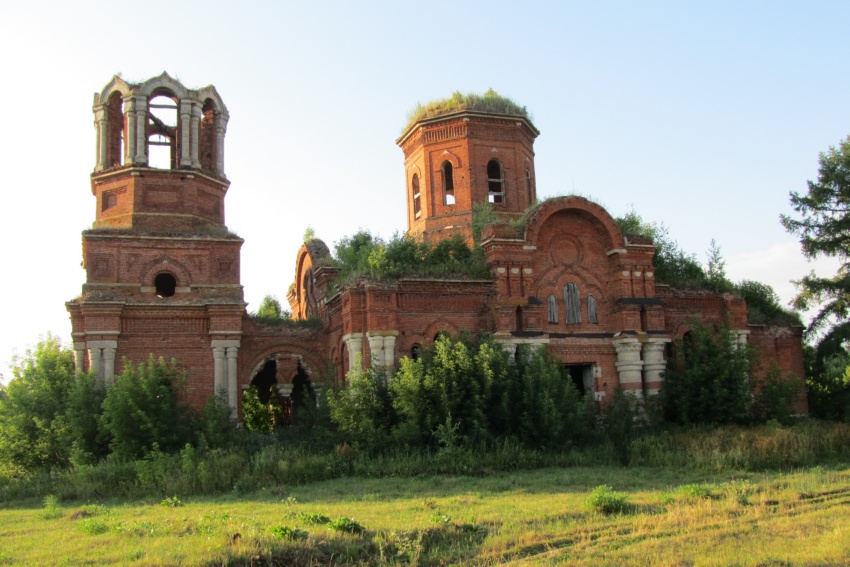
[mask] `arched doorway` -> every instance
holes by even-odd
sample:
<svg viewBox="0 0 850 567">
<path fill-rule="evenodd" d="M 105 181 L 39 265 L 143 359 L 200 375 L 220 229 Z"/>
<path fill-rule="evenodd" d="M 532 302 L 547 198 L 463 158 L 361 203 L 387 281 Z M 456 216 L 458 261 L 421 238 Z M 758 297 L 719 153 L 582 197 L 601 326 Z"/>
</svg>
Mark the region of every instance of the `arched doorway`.
<svg viewBox="0 0 850 567">
<path fill-rule="evenodd" d="M 311 379 L 310 373 L 299 355 L 279 353 L 268 357 L 257 366 L 252 376 L 250 384 L 243 394 L 243 408 L 248 390 L 256 393 L 257 401 L 269 411 L 270 428 L 298 425 L 305 414 L 315 409 L 317 401 L 316 390 Z"/>
</svg>

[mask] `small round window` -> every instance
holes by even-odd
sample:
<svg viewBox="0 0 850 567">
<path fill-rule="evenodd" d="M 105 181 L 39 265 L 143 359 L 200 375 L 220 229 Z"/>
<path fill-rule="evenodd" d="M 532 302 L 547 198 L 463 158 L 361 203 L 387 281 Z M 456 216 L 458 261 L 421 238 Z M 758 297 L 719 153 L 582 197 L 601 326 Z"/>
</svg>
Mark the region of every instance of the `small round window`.
<svg viewBox="0 0 850 567">
<path fill-rule="evenodd" d="M 176 289 L 176 279 L 172 274 L 164 272 L 157 275 L 154 280 L 154 285 L 156 289 L 156 295 L 161 298 L 170 297 L 174 296 Z"/>
</svg>

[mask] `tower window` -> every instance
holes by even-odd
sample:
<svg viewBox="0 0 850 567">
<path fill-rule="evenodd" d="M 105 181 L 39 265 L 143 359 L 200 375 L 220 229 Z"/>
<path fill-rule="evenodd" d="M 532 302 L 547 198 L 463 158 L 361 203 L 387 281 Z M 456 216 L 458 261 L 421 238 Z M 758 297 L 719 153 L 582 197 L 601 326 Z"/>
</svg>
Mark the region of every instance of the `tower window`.
<svg viewBox="0 0 850 567">
<path fill-rule="evenodd" d="M 598 323 L 597 314 L 597 305 L 595 297 L 592 295 L 588 295 L 587 305 L 588 307 L 588 318 L 589 322 L 594 324 Z"/>
<path fill-rule="evenodd" d="M 578 288 L 576 284 L 572 282 L 565 284 L 564 290 L 564 294 L 566 309 L 566 322 L 569 324 L 576 324 L 582 322 L 580 303 L 580 296 Z"/>
<path fill-rule="evenodd" d="M 501 163 L 495 159 L 491 159 L 487 165 L 488 187 L 488 202 L 496 204 L 504 203 L 505 196 L 503 170 Z"/>
<path fill-rule="evenodd" d="M 120 92 L 114 92 L 109 96 L 107 111 L 107 121 L 106 126 L 107 130 L 106 167 L 112 167 L 124 164 L 124 155 L 125 151 L 124 140 L 124 125 L 123 102 Z"/>
<path fill-rule="evenodd" d="M 553 294 L 548 296 L 548 321 L 550 324 L 554 324 L 558 323 L 558 309 L 556 297 Z"/>
<path fill-rule="evenodd" d="M 444 204 L 447 205 L 455 205 L 455 200 L 453 178 L 453 167 L 450 161 L 444 161 L 441 167 L 443 180 Z"/>
<path fill-rule="evenodd" d="M 156 289 L 156 295 L 161 298 L 171 297 L 175 295 L 176 287 L 176 278 L 171 274 L 167 272 L 162 272 L 157 275 L 154 280 L 154 285 Z"/>
<path fill-rule="evenodd" d="M 163 93 L 152 98 L 149 104 L 147 136 L 148 140 L 148 166 L 163 169 L 176 169 L 177 153 L 176 149 L 177 129 L 177 104 L 173 99 Z"/>
<path fill-rule="evenodd" d="M 419 179 L 418 174 L 414 173 L 411 183 L 411 187 L 413 204 L 413 209 L 415 217 L 418 218 L 421 214 L 421 207 L 420 194 Z"/>
</svg>

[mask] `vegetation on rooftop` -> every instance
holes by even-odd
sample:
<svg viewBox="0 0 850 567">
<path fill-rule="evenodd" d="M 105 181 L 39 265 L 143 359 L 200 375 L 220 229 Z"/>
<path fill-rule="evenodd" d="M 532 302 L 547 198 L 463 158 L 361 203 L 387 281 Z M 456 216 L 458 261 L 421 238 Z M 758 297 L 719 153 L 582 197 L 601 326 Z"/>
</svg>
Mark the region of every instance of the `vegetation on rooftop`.
<svg viewBox="0 0 850 567">
<path fill-rule="evenodd" d="M 257 311 L 248 314 L 254 322 L 263 325 L 269 326 L 313 329 L 317 330 L 322 328 L 322 322 L 317 318 L 300 319 L 296 320 L 291 318 L 291 311 L 283 309 L 278 299 L 274 295 L 267 294 L 263 299 Z"/>
<path fill-rule="evenodd" d="M 499 94 L 491 88 L 482 95 L 475 93 L 464 94 L 456 90 L 450 98 L 431 101 L 425 104 L 418 103 L 408 114 L 408 119 L 404 127 L 403 132 L 419 121 L 443 115 L 464 111 L 472 111 L 499 114 L 521 116 L 531 119 L 530 115 L 525 106 L 521 106 L 509 98 Z"/>
<path fill-rule="evenodd" d="M 668 228 L 662 223 L 653 223 L 646 221 L 633 210 L 624 216 L 615 220 L 626 237 L 641 237 L 650 239 L 657 248 L 653 260 L 656 282 L 678 289 L 709 290 L 718 293 L 735 293 L 743 297 L 747 304 L 749 322 L 753 324 L 778 325 L 803 325 L 800 314 L 781 305 L 779 297 L 770 285 L 750 280 L 743 280 L 735 284 L 728 279 L 725 273 L 725 264 L 718 245 L 712 240 L 708 253 L 708 261 L 705 267 L 698 261 L 695 255 L 683 251 L 678 244 L 669 234 Z"/>
<path fill-rule="evenodd" d="M 388 242 L 366 230 L 362 230 L 349 237 L 345 237 L 335 244 L 332 265 L 339 269 L 339 276 L 330 288 L 334 289 L 361 278 L 376 280 L 395 280 L 404 277 L 416 277 L 440 279 L 462 279 L 477 278 L 489 279 L 490 275 L 486 268 L 482 251 L 470 249 L 459 235 L 434 245 L 397 233 Z"/>
</svg>

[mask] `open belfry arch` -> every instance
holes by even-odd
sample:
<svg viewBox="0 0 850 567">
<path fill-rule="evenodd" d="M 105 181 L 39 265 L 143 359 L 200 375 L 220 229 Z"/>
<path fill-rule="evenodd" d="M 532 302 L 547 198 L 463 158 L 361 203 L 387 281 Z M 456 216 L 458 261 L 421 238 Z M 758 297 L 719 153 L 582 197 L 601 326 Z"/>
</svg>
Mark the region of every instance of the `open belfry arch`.
<svg viewBox="0 0 850 567">
<path fill-rule="evenodd" d="M 561 361 L 565 375 L 583 392 L 602 400 L 619 388 L 641 396 L 659 391 L 674 339 L 683 337 L 695 316 L 708 325 L 729 324 L 736 344 L 757 346 L 765 368 L 775 359 L 784 373 L 803 375 L 801 329 L 748 325 L 746 304 L 738 295 L 675 289 L 655 282 L 654 245 L 647 239 L 625 236 L 606 209 L 580 196 L 564 196 L 538 203 L 533 144 L 539 133 L 521 106 L 493 111 L 456 109 L 412 121 L 397 142 L 403 152 L 408 236 L 434 244 L 457 236 L 472 244 L 474 218 L 479 205 L 488 205 L 495 220 L 483 228 L 479 240 L 488 274 L 478 278 L 403 277 L 391 280 L 354 279 L 343 283 L 327 245 L 317 238 L 306 241 L 296 255 L 294 280 L 286 294 L 294 320 L 313 320 L 313 324 L 274 326 L 247 315 L 240 275 L 241 240 L 225 225 L 225 197 L 229 187 L 224 161 L 228 110 L 213 86 L 190 90 L 166 74 L 138 84 L 115 77 L 94 97 L 95 157 L 91 183 L 95 206 L 93 227 L 83 232 L 83 266 L 87 276 L 80 296 L 69 303 L 77 369 L 93 371 L 104 385 L 112 384 L 125 359 L 137 365 L 153 356 L 175 359 L 186 374 L 188 403 L 200 409 L 214 393 L 222 394 L 238 418 L 243 392 L 252 385 L 287 397 L 343 382 L 349 370 L 364 367 L 380 368 L 390 379 L 403 356 L 415 357 L 443 333 L 485 332 L 494 336 L 514 359 L 542 347 Z M 804 394 L 797 409 L 805 412 Z"/>
</svg>

